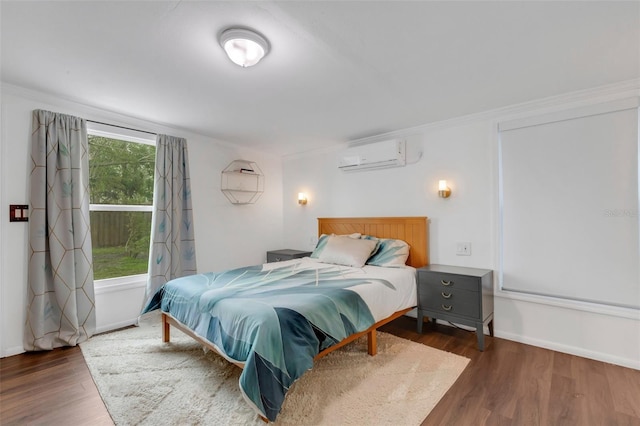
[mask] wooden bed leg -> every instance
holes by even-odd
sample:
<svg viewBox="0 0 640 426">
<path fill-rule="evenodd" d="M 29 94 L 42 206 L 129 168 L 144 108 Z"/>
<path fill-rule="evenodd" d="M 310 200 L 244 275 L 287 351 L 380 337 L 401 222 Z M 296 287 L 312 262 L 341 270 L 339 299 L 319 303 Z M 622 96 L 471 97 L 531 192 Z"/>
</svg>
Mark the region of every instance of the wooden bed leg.
<svg viewBox="0 0 640 426">
<path fill-rule="evenodd" d="M 162 340 L 165 344 L 166 343 L 170 342 L 170 324 L 167 319 L 167 315 L 164 313 L 162 313 Z"/>
<path fill-rule="evenodd" d="M 376 329 L 374 329 L 368 332 L 368 354 L 374 357 L 377 353 L 377 338 Z"/>
</svg>

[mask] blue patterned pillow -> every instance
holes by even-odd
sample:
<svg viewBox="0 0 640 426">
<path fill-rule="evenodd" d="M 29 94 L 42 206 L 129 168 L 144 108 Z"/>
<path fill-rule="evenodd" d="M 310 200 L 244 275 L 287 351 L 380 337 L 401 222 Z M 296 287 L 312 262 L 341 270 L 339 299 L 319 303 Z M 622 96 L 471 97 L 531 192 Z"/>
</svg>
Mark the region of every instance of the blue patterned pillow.
<svg viewBox="0 0 640 426">
<path fill-rule="evenodd" d="M 369 236 L 364 236 L 363 239 L 368 239 L 377 240 L 378 244 L 371 257 L 367 260 L 366 264 L 376 266 L 390 267 L 399 266 L 404 266 L 408 258 L 409 254 L 410 246 L 404 241 L 396 239 L 380 239 Z"/>
</svg>

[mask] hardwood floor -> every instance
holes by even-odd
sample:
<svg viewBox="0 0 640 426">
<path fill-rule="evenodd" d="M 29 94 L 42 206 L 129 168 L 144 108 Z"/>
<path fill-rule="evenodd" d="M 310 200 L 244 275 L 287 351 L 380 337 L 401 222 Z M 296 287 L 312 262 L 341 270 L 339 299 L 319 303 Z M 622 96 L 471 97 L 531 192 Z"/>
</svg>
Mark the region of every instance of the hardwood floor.
<svg viewBox="0 0 640 426">
<path fill-rule="evenodd" d="M 382 327 L 383 331 L 472 359 L 467 368 L 422 424 L 429 425 L 640 425 L 640 371 L 564 354 L 496 338 L 486 337 L 484 353 L 477 351 L 475 333 L 437 324 L 425 323 L 422 336 L 415 333 L 415 319 L 402 317 Z M 92 380 L 79 348 L 75 347 L 45 352 L 24 354 L 0 359 L 0 425 L 109 425 L 113 424 Z"/>
<path fill-rule="evenodd" d="M 28 353 L 0 359 L 0 425 L 45 425 L 54 426 L 63 425 L 67 426 L 84 425 L 114 425 L 94 384 L 79 347 L 73 347 L 49 351 Z"/>
<path fill-rule="evenodd" d="M 485 336 L 485 352 L 476 351 L 476 334 L 440 324 L 424 323 L 423 336 L 415 333 L 415 320 L 403 316 L 381 330 L 470 358 L 471 362 L 456 382 L 424 421 L 422 425 L 586 425 L 640 425 L 640 371 L 591 360 L 497 338 Z"/>
</svg>

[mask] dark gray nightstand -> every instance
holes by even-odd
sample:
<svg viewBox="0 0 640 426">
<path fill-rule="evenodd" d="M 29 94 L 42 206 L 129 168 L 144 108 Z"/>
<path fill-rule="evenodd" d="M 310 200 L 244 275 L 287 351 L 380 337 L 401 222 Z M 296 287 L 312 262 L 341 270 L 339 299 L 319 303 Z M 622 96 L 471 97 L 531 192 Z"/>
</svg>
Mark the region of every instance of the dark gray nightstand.
<svg viewBox="0 0 640 426">
<path fill-rule="evenodd" d="M 267 251 L 267 263 L 289 260 L 297 258 L 308 257 L 312 253 L 309 251 L 304 251 L 288 249 L 283 249 L 279 250 Z"/>
<path fill-rule="evenodd" d="M 417 332 L 421 334 L 424 316 L 428 316 L 431 320 L 440 319 L 469 326 L 475 327 L 477 336 L 479 350 L 484 351 L 484 337 L 483 326 L 487 323 L 491 337 L 493 334 L 493 316 L 494 312 L 493 289 L 493 271 L 490 270 L 433 264 L 417 269 L 417 285 L 418 303 Z"/>
</svg>

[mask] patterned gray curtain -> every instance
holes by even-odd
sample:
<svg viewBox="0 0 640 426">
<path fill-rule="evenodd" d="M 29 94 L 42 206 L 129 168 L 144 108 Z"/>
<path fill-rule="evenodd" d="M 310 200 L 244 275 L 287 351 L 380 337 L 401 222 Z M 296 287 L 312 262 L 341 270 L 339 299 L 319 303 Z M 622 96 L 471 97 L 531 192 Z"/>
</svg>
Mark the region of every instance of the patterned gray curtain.
<svg viewBox="0 0 640 426">
<path fill-rule="evenodd" d="M 196 265 L 195 246 L 188 161 L 187 143 L 186 139 L 163 135 L 157 135 L 156 158 L 151 243 L 148 272 L 149 276 L 147 284 L 144 307 L 155 293 L 163 284 L 172 279 L 196 273 Z"/>
<path fill-rule="evenodd" d="M 30 187 L 30 202 L 31 208 L 29 232 L 30 250 L 28 270 L 28 295 L 27 316 L 24 339 L 24 350 L 47 350 L 63 346 L 73 346 L 88 339 L 95 331 L 95 304 L 93 280 L 92 250 L 89 217 L 89 177 L 87 132 L 85 119 L 36 109 L 33 113 Z"/>
</svg>

